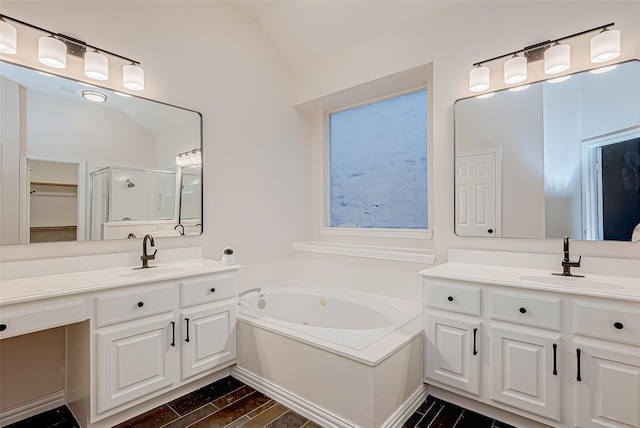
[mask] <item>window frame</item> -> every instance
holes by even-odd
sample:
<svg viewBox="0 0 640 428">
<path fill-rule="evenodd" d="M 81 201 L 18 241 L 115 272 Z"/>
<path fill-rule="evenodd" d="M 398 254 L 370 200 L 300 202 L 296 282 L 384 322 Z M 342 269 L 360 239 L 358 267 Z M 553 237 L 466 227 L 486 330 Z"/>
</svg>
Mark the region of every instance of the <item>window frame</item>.
<svg viewBox="0 0 640 428">
<path fill-rule="evenodd" d="M 431 226 L 433 220 L 431 180 L 432 176 L 432 165 L 430 161 L 432 157 L 431 137 L 432 96 L 427 84 L 423 84 L 411 89 L 393 93 L 363 102 L 324 111 L 323 116 L 323 156 L 325 160 L 323 168 L 323 225 L 320 229 L 320 234 L 326 236 L 363 237 L 386 238 L 422 239 L 431 239 L 433 234 Z M 427 228 L 391 228 L 343 227 L 330 225 L 331 205 L 330 201 L 331 197 L 331 140 L 330 117 L 334 114 L 373 104 L 382 101 L 402 96 L 426 90 L 427 100 L 427 133 L 426 137 L 427 171 Z"/>
</svg>

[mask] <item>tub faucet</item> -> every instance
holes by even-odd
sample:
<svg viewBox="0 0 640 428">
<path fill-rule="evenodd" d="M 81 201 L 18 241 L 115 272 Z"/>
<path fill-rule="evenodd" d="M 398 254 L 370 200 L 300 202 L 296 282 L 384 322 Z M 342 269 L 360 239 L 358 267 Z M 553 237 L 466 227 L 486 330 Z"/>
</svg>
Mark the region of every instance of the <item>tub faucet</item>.
<svg viewBox="0 0 640 428">
<path fill-rule="evenodd" d="M 563 273 L 553 273 L 554 275 L 567 276 L 579 277 L 583 277 L 583 275 L 571 274 L 571 267 L 580 267 L 581 257 L 580 255 L 578 261 L 571 261 L 569 253 L 569 237 L 565 235 L 563 243 L 563 254 L 564 256 L 562 261 Z"/>
<path fill-rule="evenodd" d="M 149 241 L 151 247 L 154 247 L 155 243 L 154 242 L 154 238 L 148 234 L 143 237 L 143 253 L 140 258 L 142 262 L 142 266 L 137 269 L 151 268 L 156 266 L 149 266 L 148 263 L 149 260 L 154 260 L 157 250 L 155 250 L 153 254 L 149 255 L 147 253 L 147 241 Z"/>
<path fill-rule="evenodd" d="M 253 289 L 249 289 L 242 292 L 238 293 L 238 297 L 240 298 L 247 294 L 254 292 L 261 292 L 261 288 L 251 288 Z"/>
<path fill-rule="evenodd" d="M 185 234 L 185 229 L 183 225 L 181 224 L 177 224 L 174 228 L 174 230 L 178 230 L 176 229 L 181 228 L 180 232 L 179 230 L 180 235 L 184 236 Z"/>
</svg>

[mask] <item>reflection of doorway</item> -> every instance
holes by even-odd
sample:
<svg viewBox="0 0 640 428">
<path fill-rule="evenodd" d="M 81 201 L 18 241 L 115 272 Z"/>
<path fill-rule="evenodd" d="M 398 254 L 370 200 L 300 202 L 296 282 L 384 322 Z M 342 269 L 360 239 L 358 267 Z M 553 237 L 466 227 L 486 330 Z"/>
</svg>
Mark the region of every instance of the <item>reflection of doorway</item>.
<svg viewBox="0 0 640 428">
<path fill-rule="evenodd" d="M 456 190 L 455 194 L 456 226 L 456 234 L 463 236 L 478 236 L 501 237 L 501 153 L 500 148 L 459 154 L 456 158 Z"/>
<path fill-rule="evenodd" d="M 43 242 L 76 241 L 78 237 L 78 164 L 52 161 L 33 160 L 29 159 L 27 163 L 29 190 L 29 226 L 30 242 Z"/>
<path fill-rule="evenodd" d="M 640 223 L 640 131 L 635 128 L 627 131 L 606 136 L 590 142 L 586 145 L 587 178 L 586 199 L 591 201 L 592 208 L 587 211 L 587 224 L 586 231 L 589 239 L 630 241 L 633 229 Z"/>
</svg>

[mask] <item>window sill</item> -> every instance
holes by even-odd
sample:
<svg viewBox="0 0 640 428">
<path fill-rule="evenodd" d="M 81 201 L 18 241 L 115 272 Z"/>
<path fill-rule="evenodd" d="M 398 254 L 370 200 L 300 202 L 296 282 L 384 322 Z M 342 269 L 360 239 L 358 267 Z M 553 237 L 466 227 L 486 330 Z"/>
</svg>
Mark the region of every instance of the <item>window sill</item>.
<svg viewBox="0 0 640 428">
<path fill-rule="evenodd" d="M 396 261 L 420 264 L 435 264 L 435 256 L 432 251 L 426 250 L 392 247 L 370 246 L 316 242 L 300 242 L 293 244 L 293 250 L 298 252 L 315 253 L 345 256 Z"/>
<path fill-rule="evenodd" d="M 370 228 L 355 228 L 333 227 L 323 227 L 319 229 L 321 235 L 334 236 L 348 236 L 371 237 L 396 238 L 421 239 L 428 240 L 432 238 L 432 231 L 428 229 L 392 229 Z"/>
</svg>

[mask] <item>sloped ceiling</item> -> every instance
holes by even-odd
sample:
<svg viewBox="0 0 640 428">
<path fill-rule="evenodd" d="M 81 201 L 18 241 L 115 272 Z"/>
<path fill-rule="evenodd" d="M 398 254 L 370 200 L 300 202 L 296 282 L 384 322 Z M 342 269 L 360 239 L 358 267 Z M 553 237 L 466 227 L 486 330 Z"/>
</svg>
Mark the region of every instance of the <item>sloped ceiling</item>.
<svg viewBox="0 0 640 428">
<path fill-rule="evenodd" d="M 232 6 L 256 19 L 270 39 L 275 44 L 290 67 L 294 69 L 303 67 L 355 45 L 457 4 L 461 0 L 261 0 L 227 0 Z"/>
</svg>

